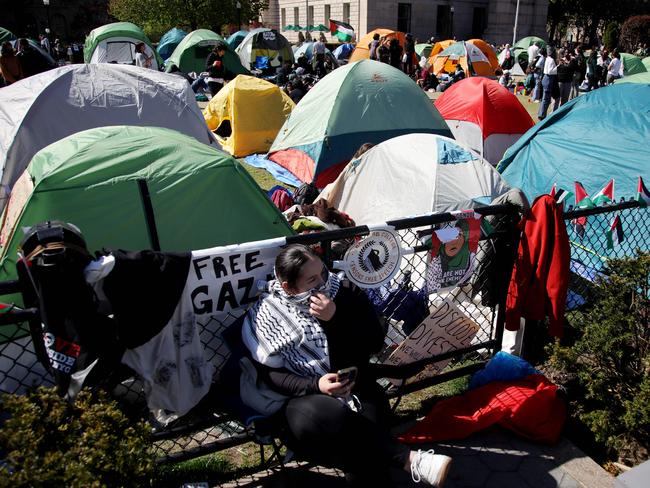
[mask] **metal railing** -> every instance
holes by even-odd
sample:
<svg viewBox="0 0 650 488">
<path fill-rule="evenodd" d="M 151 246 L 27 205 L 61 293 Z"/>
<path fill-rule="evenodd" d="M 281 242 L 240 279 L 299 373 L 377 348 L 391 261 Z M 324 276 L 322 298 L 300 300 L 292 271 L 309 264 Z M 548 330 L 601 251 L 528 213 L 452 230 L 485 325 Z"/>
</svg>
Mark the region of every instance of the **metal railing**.
<svg viewBox="0 0 650 488">
<path fill-rule="evenodd" d="M 385 345 L 375 361 L 381 364 L 442 298 L 450 301 L 476 325 L 476 332 L 470 343 L 419 360 L 405 367 L 395 367 L 385 370 L 402 381 L 380 380 L 390 398 L 469 374 L 481 368 L 490 357 L 501 348 L 506 295 L 519 238 L 517 207 L 502 205 L 485 207 L 473 210 L 490 223 L 490 231 L 481 237 L 472 276 L 465 284 L 444 293 L 429 293 L 425 286 L 429 249 L 422 239 L 438 224 L 454 221 L 457 217 L 450 212 L 387 222 L 398 234 L 404 254 L 399 270 L 388 285 L 368 293 L 387 330 Z M 188 414 L 167 427 L 153 427 L 154 448 L 160 462 L 168 462 L 191 458 L 237 445 L 251 440 L 252 431 L 238 421 L 236 415 L 221 404 L 218 381 L 199 405 Z M 34 386 L 54 384 L 51 374 L 37 358 L 43 354 L 42 347 L 32 341 L 32 337 L 39 337 L 40 318 L 37 309 L 9 311 L 0 316 L 0 388 L 4 393 L 19 394 Z M 342 247 L 369 234 L 373 230 L 365 225 L 351 228 L 287 237 L 287 242 L 319 246 L 324 260 L 330 267 L 335 267 Z M 242 308 L 233 311 L 223 324 L 204 324 L 200 333 L 207 359 L 218 365 L 225 364 L 230 352 L 222 336 L 224 329 L 246 311 Z M 131 377 L 119 385 L 114 395 L 121 401 L 128 401 L 129 410 L 146 416 L 146 406 L 142 384 L 137 377 Z M 20 283 L 0 283 L 0 294 L 20 292 Z M 27 319 L 29 324 L 16 325 Z"/>
</svg>

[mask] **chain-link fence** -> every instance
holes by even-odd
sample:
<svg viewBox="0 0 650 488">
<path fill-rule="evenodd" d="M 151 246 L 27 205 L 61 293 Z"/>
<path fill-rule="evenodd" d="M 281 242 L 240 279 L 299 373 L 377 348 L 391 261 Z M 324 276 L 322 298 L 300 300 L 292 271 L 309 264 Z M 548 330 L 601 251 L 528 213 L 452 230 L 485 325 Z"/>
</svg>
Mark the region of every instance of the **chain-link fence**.
<svg viewBox="0 0 650 488">
<path fill-rule="evenodd" d="M 407 336 L 414 337 L 423 320 L 444 306 L 455 311 L 446 326 L 450 336 L 443 341 L 423 329 L 419 341 L 420 353 L 411 356 L 410 366 L 387 368 L 380 381 L 389 397 L 395 397 L 477 371 L 500 348 L 503 331 L 505 298 L 519 238 L 517 208 L 510 206 L 489 206 L 470 212 L 480 224 L 480 239 L 465 257 L 471 274 L 462 277 L 463 285 L 439 290 L 432 285 L 432 234 L 449 223 L 466 218 L 468 214 L 445 213 L 388 222 L 384 225 L 398 236 L 402 253 L 398 271 L 385 285 L 366 291 L 387 331 L 384 348 L 374 360 L 377 365 L 401 363 L 392 359 Z M 230 326 L 246 311 L 240 307 L 221 320 L 197 318 L 201 340 L 207 357 L 217 368 L 212 389 L 191 412 L 165 427 L 153 422 L 153 440 L 157 456 L 163 462 L 185 459 L 231 447 L 252 440 L 253 430 L 244 424 L 223 395 L 223 385 L 232 379 L 231 348 L 226 337 Z M 20 395 L 30 387 L 55 384 L 42 346 L 32 339 L 42 335 L 38 310 L 11 311 L 0 316 L 0 384 L 3 392 Z M 342 268 L 343 250 L 351 244 L 362 240 L 374 230 L 361 226 L 352 228 L 288 237 L 286 243 L 301 243 L 316 246 L 331 269 Z M 126 411 L 136 416 L 147 415 L 143 383 L 131 370 L 124 370 L 110 387 Z M 18 282 L 0 285 L 0 294 L 16 293 L 22 286 Z M 31 319 L 28 324 L 13 325 L 25 317 Z M 262 434 L 257 427 L 257 441 L 264 441 Z M 396 378 L 386 379 L 391 373 Z"/>
<path fill-rule="evenodd" d="M 608 261 L 613 258 L 634 257 L 637 251 L 650 251 L 650 212 L 636 201 L 621 201 L 621 202 L 599 207 L 582 209 L 568 209 L 564 214 L 571 250 L 569 274 L 569 284 L 567 298 L 567 314 L 574 310 L 587 309 L 593 304 L 593 294 L 599 278 L 606 277 Z M 555 372 L 548 370 L 551 366 L 543 363 L 548 359 L 546 347 L 551 340 L 544 328 L 534 323 L 527 323 L 524 339 L 524 357 L 537 365 L 544 365 L 547 373 L 553 376 Z"/>
</svg>

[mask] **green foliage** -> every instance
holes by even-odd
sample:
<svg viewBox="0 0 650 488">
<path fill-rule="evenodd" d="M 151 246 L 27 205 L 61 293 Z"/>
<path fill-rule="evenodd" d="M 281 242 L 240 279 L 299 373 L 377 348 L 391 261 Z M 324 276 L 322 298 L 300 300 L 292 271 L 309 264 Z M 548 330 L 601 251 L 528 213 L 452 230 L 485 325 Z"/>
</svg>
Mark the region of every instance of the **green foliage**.
<svg viewBox="0 0 650 488">
<path fill-rule="evenodd" d="M 129 21 L 141 26 L 152 40 L 158 39 L 164 32 L 176 26 L 191 31 L 200 28 L 207 28 L 219 33 L 223 24 L 236 24 L 240 21 L 236 5 L 238 0 L 110 0 L 109 7 L 111 15 L 122 21 Z M 268 7 L 268 0 L 240 0 L 241 8 L 240 14 L 242 25 L 258 18 L 262 10 Z"/>
<path fill-rule="evenodd" d="M 70 404 L 56 394 L 53 388 L 41 387 L 25 396 L 13 395 L 3 395 L 0 400 L 0 410 L 10 416 L 0 431 L 0 451 L 5 459 L 0 465 L 0 487 L 64 486 L 73 488 L 100 487 L 149 486 L 154 467 L 153 459 L 150 449 L 149 429 L 144 422 L 134 423 L 128 420 L 114 402 L 101 395 L 95 395 L 82 390 L 74 404 Z"/>
<path fill-rule="evenodd" d="M 612 50 L 617 47 L 618 43 L 619 31 L 619 25 L 611 21 L 607 26 L 604 33 L 603 38 L 603 44 L 608 50 Z"/>
<path fill-rule="evenodd" d="M 650 44 L 650 15 L 639 15 L 628 18 L 624 23 L 621 29 L 621 33 L 619 43 L 625 52 L 634 53 L 638 48 L 640 44 Z"/>
<path fill-rule="evenodd" d="M 568 346 L 554 344 L 551 359 L 553 365 L 576 378 L 576 390 L 571 395 L 576 414 L 592 431 L 597 441 L 603 443 L 612 451 L 624 457 L 628 451 L 641 456 L 649 447 L 650 427 L 650 253 L 639 252 L 635 258 L 611 260 L 605 272 L 607 276 L 598 281 L 591 307 L 581 312 L 572 313 L 567 317 L 571 331 L 576 337 L 575 343 Z"/>
</svg>

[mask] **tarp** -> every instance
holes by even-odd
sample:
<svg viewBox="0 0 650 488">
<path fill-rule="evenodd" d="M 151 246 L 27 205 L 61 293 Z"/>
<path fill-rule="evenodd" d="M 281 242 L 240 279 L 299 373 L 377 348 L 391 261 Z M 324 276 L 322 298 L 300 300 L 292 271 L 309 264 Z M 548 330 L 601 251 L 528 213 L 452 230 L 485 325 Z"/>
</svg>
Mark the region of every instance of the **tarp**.
<svg viewBox="0 0 650 488">
<path fill-rule="evenodd" d="M 501 159 L 506 149 L 515 143 L 534 123 L 532 119 L 517 97 L 497 82 L 483 77 L 470 77 L 455 83 L 434 102 L 436 107 L 449 126 L 456 140 L 477 152 L 495 166 Z"/>
<path fill-rule="evenodd" d="M 65 66 L 24 79 L 0 90 L 0 118 L 4 121 L 0 126 L 0 166 L 2 170 L 0 182 L 4 191 L 0 198 L 0 208 L 4 208 L 6 195 L 37 152 L 46 146 L 76 132 L 96 127 L 125 124 L 133 125 L 166 127 L 177 130 L 203 143 L 218 146 L 216 141 L 206 126 L 191 89 L 187 82 L 179 77 L 132 66 L 108 64 L 75 64 Z"/>
<path fill-rule="evenodd" d="M 4 28 L 0 27 L 0 43 L 5 43 L 3 42 L 9 41 L 16 40 L 16 36 L 10 31 Z"/>
<path fill-rule="evenodd" d="M 251 74 L 241 63 L 238 57 L 235 53 L 228 45 L 224 38 L 210 30 L 204 29 L 194 30 L 181 41 L 167 61 L 164 68 L 169 72 L 175 66 L 182 72 L 187 73 L 194 72 L 198 73 L 206 71 L 206 60 L 208 56 L 218 42 L 223 42 L 226 46 L 226 53 L 224 57 L 224 65 L 227 70 L 235 75 L 240 74 Z"/>
<path fill-rule="evenodd" d="M 354 51 L 349 59 L 349 63 L 365 59 L 369 59 L 370 55 L 369 46 L 373 39 L 374 34 L 379 34 L 380 36 L 388 39 L 397 38 L 403 50 L 405 46 L 405 34 L 401 32 L 383 28 L 378 28 L 369 32 L 360 39 L 357 43 Z"/>
<path fill-rule="evenodd" d="M 171 55 L 176 47 L 188 33 L 178 28 L 172 28 L 163 35 L 160 40 L 157 47 L 157 51 L 163 60 L 167 60 Z"/>
<path fill-rule="evenodd" d="M 427 58 L 429 58 L 430 54 L 432 50 L 433 46 L 432 44 L 424 43 L 419 43 L 415 45 L 415 51 L 416 53 L 419 58 L 423 56 Z"/>
<path fill-rule="evenodd" d="M 168 251 L 183 251 L 289 235 L 293 233 L 286 221 L 245 169 L 231 156 L 181 133 L 167 129 L 150 127 L 114 126 L 93 129 L 77 133 L 48 146 L 37 153 L 19 181 L 9 202 L 0 235 L 2 254 L 0 265 L 0 280 L 15 278 L 16 249 L 22 237 L 22 229 L 45 220 L 57 219 L 73 223 L 81 229 L 91 251 L 107 247 L 136 250 L 152 248 L 138 181 L 146 181 L 161 249 Z"/>
<path fill-rule="evenodd" d="M 641 58 L 632 54 L 626 53 L 620 53 L 623 68 L 622 73 L 624 76 L 635 75 L 633 74 L 643 73 L 648 71 Z"/>
<path fill-rule="evenodd" d="M 145 55 L 154 56 L 152 69 L 157 70 L 163 65 L 162 58 L 153 48 L 151 41 L 138 26 L 129 22 L 118 22 L 105 25 L 92 30 L 86 38 L 84 48 L 84 62 L 89 63 L 104 63 L 133 64 L 135 59 L 135 46 L 142 41 L 145 45 Z"/>
<path fill-rule="evenodd" d="M 340 171 L 361 145 L 368 142 L 377 143 L 399 135 L 415 132 L 435 133 L 451 136 L 451 132 L 438 112 L 423 91 L 403 72 L 379 61 L 363 60 L 334 70 L 311 89 L 296 107 L 280 131 L 269 152 L 269 158 L 286 168 L 303 182 L 315 182 L 319 188 L 334 180 Z"/>
<path fill-rule="evenodd" d="M 237 48 L 236 52 L 240 59 L 241 63 L 245 68 L 250 69 L 254 67 L 258 57 L 264 57 L 268 58 L 270 67 L 280 67 L 284 61 L 289 61 L 293 63 L 294 58 L 290 43 L 281 33 L 274 29 L 262 28 L 251 30 Z"/>
<path fill-rule="evenodd" d="M 617 84 L 589 92 L 572 100 L 535 125 L 507 151 L 497 168 L 511 185 L 521 188 L 531 202 L 538 195 L 548 193 L 555 182 L 559 188 L 574 191 L 574 181 L 579 180 L 590 194 L 595 194 L 612 178 L 616 178 L 616 198 L 624 197 L 629 198 L 636 194 L 637 179 L 639 175 L 650 182 L 650 169 L 647 144 L 650 139 L 650 85 L 631 83 Z"/>
<path fill-rule="evenodd" d="M 223 149 L 237 157 L 268 151 L 278 132 L 295 106 L 294 102 L 288 97 L 280 87 L 267 81 L 250 76 L 240 75 L 228 84 L 211 100 L 203 111 L 206 122 L 210 130 L 217 130 L 217 137 Z M 218 128 L 224 123 L 229 125 L 230 135 L 225 137 L 219 135 Z"/>
<path fill-rule="evenodd" d="M 501 68 L 495 51 L 493 47 L 482 39 L 471 39 L 466 42 L 473 44 L 481 50 L 481 51 L 487 58 L 490 64 L 495 70 Z"/>
<path fill-rule="evenodd" d="M 438 212 L 467 209 L 491 202 L 495 198 L 507 192 L 510 188 L 491 165 L 477 154 L 452 139 L 433 134 L 408 134 L 382 142 L 348 164 L 335 182 L 324 189 L 322 195 L 331 205 L 348 214 L 359 224 L 369 224 L 392 219 Z"/>
<path fill-rule="evenodd" d="M 454 73 L 457 63 L 462 66 L 467 76 L 494 76 L 495 72 L 489 61 L 479 48 L 473 44 L 460 41 L 451 45 L 437 55 L 433 55 L 429 60 L 432 67 L 432 72 L 437 75 L 444 73 Z"/>
<path fill-rule="evenodd" d="M 339 60 L 344 59 L 348 59 L 354 50 L 354 45 L 350 43 L 343 43 L 336 48 L 332 53 L 338 61 Z"/>
<path fill-rule="evenodd" d="M 246 30 L 239 30 L 228 37 L 226 41 L 230 47 L 231 49 L 235 50 L 241 43 L 248 33 L 248 31 Z"/>
</svg>

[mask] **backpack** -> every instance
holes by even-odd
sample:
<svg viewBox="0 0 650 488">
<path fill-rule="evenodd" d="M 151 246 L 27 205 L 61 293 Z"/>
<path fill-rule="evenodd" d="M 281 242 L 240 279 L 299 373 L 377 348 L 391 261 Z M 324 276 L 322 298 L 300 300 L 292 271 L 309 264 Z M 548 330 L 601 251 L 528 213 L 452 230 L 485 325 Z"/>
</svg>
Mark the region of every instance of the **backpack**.
<svg viewBox="0 0 650 488">
<path fill-rule="evenodd" d="M 309 204 L 313 203 L 318 196 L 320 192 L 313 183 L 303 183 L 294 193 L 293 198 L 295 203 L 300 205 L 305 204 Z"/>
</svg>

